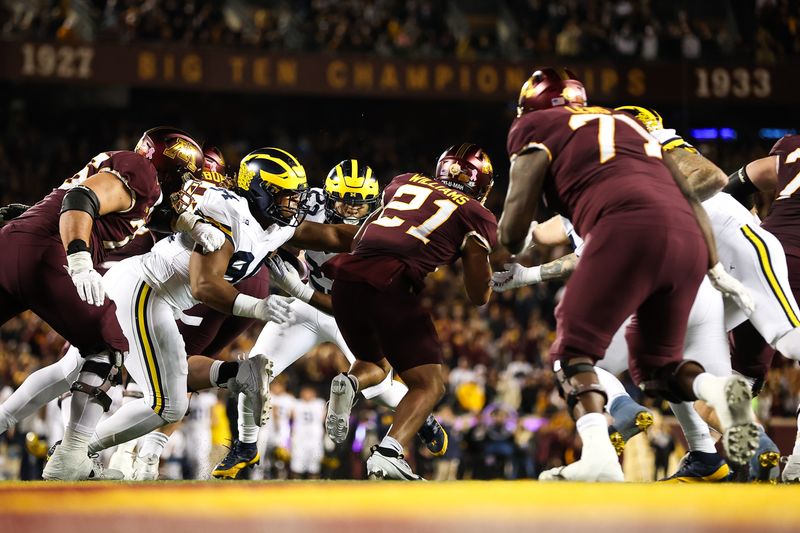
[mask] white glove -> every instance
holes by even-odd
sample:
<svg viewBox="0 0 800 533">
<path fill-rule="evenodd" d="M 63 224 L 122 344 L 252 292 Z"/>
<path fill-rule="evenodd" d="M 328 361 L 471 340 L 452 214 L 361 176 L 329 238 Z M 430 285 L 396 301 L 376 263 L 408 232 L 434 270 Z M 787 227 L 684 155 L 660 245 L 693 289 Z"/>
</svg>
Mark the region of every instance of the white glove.
<svg viewBox="0 0 800 533">
<path fill-rule="evenodd" d="M 278 255 L 274 255 L 266 260 L 266 262 L 270 270 L 270 281 L 289 294 L 308 304 L 313 295 L 314 289 L 308 285 L 302 282 L 299 274 L 292 264 L 285 261 Z"/>
<path fill-rule="evenodd" d="M 294 299 L 293 297 L 285 297 L 276 295 L 272 295 L 264 299 L 260 299 L 240 293 L 235 300 L 233 305 L 232 314 L 245 317 L 258 319 L 267 322 L 272 321 L 279 325 L 285 323 L 292 321 L 294 317 L 294 312 L 290 306 Z"/>
<path fill-rule="evenodd" d="M 542 281 L 541 274 L 541 266 L 525 267 L 517 263 L 508 263 L 504 265 L 505 271 L 500 271 L 493 273 L 490 286 L 494 292 L 502 292 L 528 285 L 536 284 Z"/>
<path fill-rule="evenodd" d="M 748 289 L 738 280 L 726 272 L 722 264 L 718 262 L 713 268 L 708 271 L 708 278 L 715 289 L 722 293 L 724 297 L 733 299 L 736 304 L 743 310 L 748 317 L 752 314 L 755 308 L 755 303 Z"/>
<path fill-rule="evenodd" d="M 175 226 L 176 231 L 189 233 L 196 244 L 202 246 L 204 253 L 210 253 L 220 249 L 225 244 L 225 237 L 224 233 L 210 224 L 202 221 L 202 218 L 191 212 L 187 211 L 180 214 L 176 221 Z"/>
<path fill-rule="evenodd" d="M 102 282 L 102 276 L 95 270 L 90 253 L 86 251 L 82 251 L 67 255 L 67 264 L 65 267 L 72 280 L 77 290 L 79 297 L 85 302 L 91 305 L 102 306 L 104 302 L 105 292 Z"/>
</svg>

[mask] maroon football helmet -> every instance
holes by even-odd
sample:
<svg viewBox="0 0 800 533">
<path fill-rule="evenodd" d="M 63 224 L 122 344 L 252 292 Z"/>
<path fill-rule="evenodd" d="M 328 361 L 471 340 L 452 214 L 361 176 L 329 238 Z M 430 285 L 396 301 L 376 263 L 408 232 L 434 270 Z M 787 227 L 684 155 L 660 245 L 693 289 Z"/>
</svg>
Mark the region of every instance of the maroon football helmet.
<svg viewBox="0 0 800 533">
<path fill-rule="evenodd" d="M 176 128 L 162 126 L 147 130 L 136 145 L 135 151 L 152 162 L 156 169 L 160 185 L 165 196 L 179 189 L 183 182 L 189 179 L 197 179 L 201 177 L 204 161 L 203 151 L 198 144 L 190 135 Z"/>
<path fill-rule="evenodd" d="M 220 149 L 215 146 L 204 145 L 203 149 L 204 161 L 202 173 L 202 180 L 228 189 L 232 188 L 233 180 L 228 176 L 226 163 L 223 155 Z"/>
<path fill-rule="evenodd" d="M 517 116 L 531 111 L 547 109 L 554 107 L 568 105 L 585 106 L 587 101 L 586 92 L 584 86 L 569 69 L 557 67 L 547 67 L 536 70 L 524 84 L 521 89 L 518 101 Z"/>
<path fill-rule="evenodd" d="M 447 186 L 465 193 L 483 203 L 491 190 L 493 183 L 493 169 L 490 159 L 483 149 L 471 143 L 463 143 L 463 144 L 451 146 L 439 157 L 436 168 L 435 179 Z"/>
</svg>

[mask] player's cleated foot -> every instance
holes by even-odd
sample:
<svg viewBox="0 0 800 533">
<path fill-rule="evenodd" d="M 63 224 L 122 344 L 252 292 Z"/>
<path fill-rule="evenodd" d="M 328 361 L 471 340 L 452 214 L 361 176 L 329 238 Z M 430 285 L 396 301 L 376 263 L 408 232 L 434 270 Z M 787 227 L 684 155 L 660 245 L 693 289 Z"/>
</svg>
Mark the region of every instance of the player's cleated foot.
<svg viewBox="0 0 800 533">
<path fill-rule="evenodd" d="M 154 454 L 150 454 L 143 456 L 137 455 L 134 461 L 133 468 L 133 472 L 130 479 L 138 481 L 148 481 L 157 480 L 159 476 L 159 467 L 160 459 L 158 455 Z"/>
<path fill-rule="evenodd" d="M 748 463 L 755 453 L 759 442 L 759 430 L 751 406 L 751 389 L 746 380 L 739 376 L 732 376 L 725 378 L 714 378 L 710 397 L 705 399 L 715 410 L 723 430 L 722 443 L 730 461 L 737 465 L 743 465 Z"/>
<path fill-rule="evenodd" d="M 748 479 L 749 481 L 771 483 L 777 483 L 780 476 L 780 471 L 779 467 L 780 459 L 780 454 L 779 450 L 775 444 L 766 433 L 763 428 L 759 427 L 760 432 L 758 449 L 753 457 L 750 461 Z"/>
<path fill-rule="evenodd" d="M 673 475 L 658 481 L 676 483 L 709 482 L 718 482 L 727 481 L 730 477 L 731 472 L 729 467 L 724 458 L 716 452 L 712 453 L 704 452 L 691 451 L 682 458 L 677 471 Z"/>
<path fill-rule="evenodd" d="M 272 362 L 264 355 L 260 354 L 240 362 L 236 377 L 228 380 L 227 386 L 230 391 L 235 394 L 241 393 L 245 394 L 247 403 L 251 406 L 253 413 L 260 415 L 255 419 L 258 426 L 264 425 L 270 417 L 270 401 L 269 386 L 272 376 Z"/>
<path fill-rule="evenodd" d="M 48 480 L 76 481 L 81 480 L 119 480 L 123 479 L 122 473 L 116 470 L 104 469 L 96 454 L 90 457 L 85 450 L 68 450 L 58 443 L 52 447 L 42 475 L 43 479 Z"/>
<path fill-rule="evenodd" d="M 785 464 L 781 477 L 781 481 L 784 483 L 800 483 L 800 455 L 793 454 L 781 459 Z"/>
<path fill-rule="evenodd" d="M 325 427 L 328 435 L 334 443 L 341 444 L 346 440 L 349 430 L 349 420 L 351 411 L 355 397 L 355 390 L 352 382 L 346 374 L 342 373 L 333 378 L 331 385 L 330 397 L 328 403 Z"/>
<path fill-rule="evenodd" d="M 132 446 L 119 445 L 109 460 L 109 464 L 108 468 L 111 470 L 116 470 L 121 472 L 124 479 L 131 479 L 134 471 L 134 462 L 137 455 L 134 450 L 135 446 L 135 440 Z"/>
<path fill-rule="evenodd" d="M 649 427 L 653 425 L 654 421 L 652 412 L 631 400 L 640 410 L 633 413 L 633 416 L 627 418 L 615 417 L 615 423 L 609 426 L 609 437 L 614 448 L 618 456 L 622 455 L 627 441 L 638 434 L 646 431 Z"/>
<path fill-rule="evenodd" d="M 438 457 L 442 456 L 447 452 L 448 444 L 448 436 L 443 427 L 436 419 L 433 414 L 430 414 L 418 432 L 419 438 L 426 443 L 426 447 L 433 455 Z"/>
<path fill-rule="evenodd" d="M 615 455 L 613 459 L 609 458 L 605 460 L 583 458 L 567 466 L 554 468 L 543 472 L 539 475 L 539 481 L 573 481 L 596 482 L 624 482 L 624 475 L 622 469 Z"/>
<path fill-rule="evenodd" d="M 413 472 L 410 466 L 405 460 L 403 455 L 398 453 L 391 449 L 382 447 L 376 445 L 372 447 L 371 454 L 366 463 L 368 478 L 374 480 L 426 481 Z"/>
<path fill-rule="evenodd" d="M 258 451 L 256 443 L 242 443 L 237 438 L 234 442 L 228 453 L 216 466 L 212 472 L 212 477 L 220 479 L 237 479 L 240 472 L 244 469 L 256 465 L 260 460 L 260 455 Z"/>
</svg>

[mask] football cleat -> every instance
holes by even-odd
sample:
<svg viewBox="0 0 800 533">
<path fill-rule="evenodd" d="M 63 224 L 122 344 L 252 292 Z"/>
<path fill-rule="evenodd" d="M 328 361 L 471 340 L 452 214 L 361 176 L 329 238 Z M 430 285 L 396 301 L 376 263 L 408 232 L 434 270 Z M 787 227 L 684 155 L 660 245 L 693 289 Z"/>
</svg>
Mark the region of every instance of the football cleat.
<svg viewBox="0 0 800 533">
<path fill-rule="evenodd" d="M 723 432 L 722 443 L 730 461 L 737 465 L 746 465 L 755 453 L 759 443 L 759 430 L 751 406 L 751 389 L 746 380 L 739 376 L 731 376 L 726 378 L 714 378 L 715 389 L 710 398 L 706 398 L 707 403 L 716 410 Z"/>
<path fill-rule="evenodd" d="M 569 465 L 555 468 L 542 472 L 539 476 L 539 481 L 572 481 L 595 482 L 624 482 L 624 475 L 622 469 L 615 455 L 612 460 L 603 461 L 580 458 L 581 459 Z"/>
<path fill-rule="evenodd" d="M 448 446 L 448 436 L 445 430 L 432 414 L 426 420 L 423 425 L 417 433 L 420 439 L 425 442 L 428 450 L 435 456 L 439 457 L 446 454 Z"/>
<path fill-rule="evenodd" d="M 212 477 L 220 479 L 237 479 L 240 472 L 246 468 L 251 468 L 260 462 L 260 455 L 258 451 L 256 443 L 242 443 L 237 438 L 234 442 L 228 453 L 216 466 L 212 472 Z"/>
<path fill-rule="evenodd" d="M 240 362 L 236 377 L 228 380 L 227 387 L 233 394 L 244 393 L 247 403 L 251 408 L 253 413 L 259 415 L 256 421 L 258 426 L 264 425 L 269 418 L 271 409 L 269 387 L 272 376 L 272 362 L 264 355 L 260 354 Z"/>
<path fill-rule="evenodd" d="M 759 445 L 756 453 L 750 461 L 748 480 L 758 482 L 777 483 L 780 473 L 779 465 L 780 461 L 780 453 L 776 445 L 769 437 L 763 429 L 759 427 L 760 432 Z"/>
<path fill-rule="evenodd" d="M 48 480 L 73 481 L 86 480 L 123 480 L 122 472 L 115 470 L 105 469 L 99 459 L 98 454 L 88 455 L 84 450 L 66 450 L 59 442 L 52 446 L 48 453 L 48 459 L 42 475 L 43 479 Z"/>
<path fill-rule="evenodd" d="M 371 448 L 371 454 L 366 463 L 368 478 L 374 480 L 426 481 L 414 472 L 405 460 L 403 455 L 391 449 L 376 445 Z"/>
<path fill-rule="evenodd" d="M 136 452 L 134 450 L 136 443 L 136 439 L 119 445 L 109 460 L 109 469 L 118 470 L 123 474 L 124 479 L 131 479 L 134 471 L 134 462 L 137 456 Z"/>
<path fill-rule="evenodd" d="M 621 455 L 624 450 L 626 442 L 639 433 L 645 432 L 654 422 L 653 413 L 646 408 L 633 400 L 627 396 L 620 396 L 612 402 L 609 411 L 614 419 L 614 424 L 609 426 L 609 437 L 615 449 L 617 455 Z"/>
<path fill-rule="evenodd" d="M 800 483 L 800 455 L 793 454 L 781 459 L 785 464 L 781 477 L 781 481 L 784 483 Z"/>
<path fill-rule="evenodd" d="M 349 420 L 356 393 L 351 380 L 346 374 L 341 373 L 332 380 L 325 425 L 327 434 L 335 444 L 340 444 L 346 440 L 349 430 Z"/>
<path fill-rule="evenodd" d="M 731 471 L 723 457 L 716 452 L 712 453 L 690 451 L 681 459 L 678 470 L 672 475 L 659 481 L 677 483 L 710 482 L 720 482 L 729 480 Z"/>
<path fill-rule="evenodd" d="M 159 476 L 159 467 L 160 459 L 158 455 L 154 454 L 149 454 L 144 456 L 137 455 L 133 464 L 133 472 L 130 479 L 138 481 L 148 481 L 157 480 Z"/>
</svg>

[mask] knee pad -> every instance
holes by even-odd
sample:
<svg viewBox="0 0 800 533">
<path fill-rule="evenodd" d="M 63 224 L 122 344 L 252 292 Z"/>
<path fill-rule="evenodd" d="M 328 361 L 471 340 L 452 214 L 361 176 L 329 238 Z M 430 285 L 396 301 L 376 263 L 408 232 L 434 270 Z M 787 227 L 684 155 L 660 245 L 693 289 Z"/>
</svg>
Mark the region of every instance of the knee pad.
<svg viewBox="0 0 800 533">
<path fill-rule="evenodd" d="M 670 363 L 655 371 L 652 375 L 652 379 L 643 380 L 640 385 L 640 389 L 647 395 L 652 397 L 661 398 L 674 403 L 691 402 L 697 399 L 686 381 L 688 374 L 698 374 L 704 372 L 703 366 L 693 360 L 685 360 L 677 362 Z"/>
<path fill-rule="evenodd" d="M 585 373 L 591 373 L 597 376 L 594 365 L 587 363 L 578 363 L 570 364 L 565 362 L 565 364 L 555 364 L 555 372 L 556 384 L 561 397 L 565 399 L 567 403 L 570 415 L 574 418 L 574 409 L 578 402 L 581 395 L 592 392 L 601 394 L 607 403 L 608 397 L 606 391 L 600 384 L 598 378 L 598 383 L 580 383 L 572 378 L 578 374 Z"/>
</svg>

